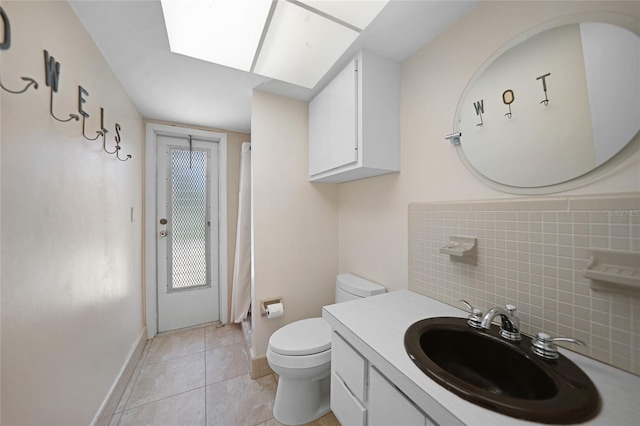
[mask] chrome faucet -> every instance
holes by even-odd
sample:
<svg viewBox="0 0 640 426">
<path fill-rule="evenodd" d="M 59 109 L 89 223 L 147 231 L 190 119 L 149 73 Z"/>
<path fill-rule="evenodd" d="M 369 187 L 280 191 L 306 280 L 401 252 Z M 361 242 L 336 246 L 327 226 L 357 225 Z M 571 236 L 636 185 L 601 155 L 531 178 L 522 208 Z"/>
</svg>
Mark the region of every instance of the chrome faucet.
<svg viewBox="0 0 640 426">
<path fill-rule="evenodd" d="M 522 339 L 519 330 L 519 319 L 516 314 L 517 308 L 513 305 L 506 305 L 505 308 L 499 307 L 495 307 L 489 310 L 482 320 L 481 325 L 482 328 L 489 329 L 494 318 L 499 315 L 501 318 L 500 336 L 507 340 L 514 341 L 518 341 Z"/>
</svg>

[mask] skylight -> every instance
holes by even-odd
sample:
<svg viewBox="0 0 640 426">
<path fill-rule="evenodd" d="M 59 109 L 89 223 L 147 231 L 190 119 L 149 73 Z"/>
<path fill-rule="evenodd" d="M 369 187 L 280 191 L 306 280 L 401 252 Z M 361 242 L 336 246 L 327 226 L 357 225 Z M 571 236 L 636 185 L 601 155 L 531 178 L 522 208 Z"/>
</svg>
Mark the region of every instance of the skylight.
<svg viewBox="0 0 640 426">
<path fill-rule="evenodd" d="M 390 0 L 161 0 L 171 51 L 177 53 L 306 87 L 312 89 L 326 73 Z"/>
<path fill-rule="evenodd" d="M 162 0 L 161 2 L 171 51 L 177 53 L 249 72 L 272 4 L 271 0 Z"/>
</svg>

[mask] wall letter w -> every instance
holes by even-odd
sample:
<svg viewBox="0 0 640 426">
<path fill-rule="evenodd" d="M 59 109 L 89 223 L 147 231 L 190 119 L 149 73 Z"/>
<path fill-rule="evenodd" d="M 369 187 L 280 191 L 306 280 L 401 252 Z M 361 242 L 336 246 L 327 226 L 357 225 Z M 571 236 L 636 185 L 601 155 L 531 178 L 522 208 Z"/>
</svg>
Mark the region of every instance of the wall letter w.
<svg viewBox="0 0 640 426">
<path fill-rule="evenodd" d="M 48 87 L 52 87 L 53 91 L 56 92 L 58 91 L 59 80 L 60 70 L 60 63 L 55 61 L 54 57 L 49 55 L 48 51 L 44 50 L 45 70 L 46 80 L 46 84 Z"/>
<path fill-rule="evenodd" d="M 478 101 L 480 102 L 474 102 L 474 104 L 475 110 L 477 115 L 483 114 L 484 112 L 483 100 Z"/>
</svg>

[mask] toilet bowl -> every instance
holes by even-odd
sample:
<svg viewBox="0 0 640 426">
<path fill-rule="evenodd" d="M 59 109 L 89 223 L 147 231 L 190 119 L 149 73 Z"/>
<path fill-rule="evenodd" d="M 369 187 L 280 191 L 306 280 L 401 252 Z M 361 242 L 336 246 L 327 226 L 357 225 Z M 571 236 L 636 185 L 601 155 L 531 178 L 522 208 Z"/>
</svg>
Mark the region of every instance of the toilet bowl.
<svg viewBox="0 0 640 426">
<path fill-rule="evenodd" d="M 330 412 L 330 390 L 331 326 L 321 318 L 311 318 L 297 321 L 284 326 L 271 335 L 267 352 L 267 360 L 272 369 L 279 377 L 273 414 L 277 421 L 286 425 L 297 425 L 310 422 Z M 335 299 L 337 303 L 367 297 L 386 292 L 384 287 L 351 274 L 340 274 L 336 280 Z"/>
</svg>

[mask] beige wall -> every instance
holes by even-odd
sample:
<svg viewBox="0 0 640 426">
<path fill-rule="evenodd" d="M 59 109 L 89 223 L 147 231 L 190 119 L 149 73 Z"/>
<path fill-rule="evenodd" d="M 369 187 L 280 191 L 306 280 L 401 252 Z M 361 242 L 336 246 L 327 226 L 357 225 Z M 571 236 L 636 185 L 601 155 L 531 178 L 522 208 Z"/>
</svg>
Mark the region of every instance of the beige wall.
<svg viewBox="0 0 640 426">
<path fill-rule="evenodd" d="M 39 81 L 40 87 L 21 95 L 2 93 L 2 178 L 2 390 L 2 425 L 48 424 L 89 424 L 107 395 L 143 329 L 142 296 L 142 208 L 143 120 L 67 2 L 45 2 L 3 1 L 2 5 L 11 20 L 12 47 L 1 54 L 3 84 L 14 87 L 20 83 L 19 76 L 29 76 Z M 49 88 L 44 85 L 43 49 L 47 49 L 61 64 L 60 89 L 54 96 L 54 110 L 59 117 L 77 112 L 78 84 L 90 93 L 84 108 L 91 116 L 87 121 L 87 134 L 94 134 L 99 125 L 99 107 L 105 108 L 105 126 L 110 130 L 108 139 L 109 149 L 113 149 L 116 121 L 122 126 L 122 152 L 134 157 L 124 163 L 101 151 L 101 142 L 82 139 L 80 122 L 58 123 L 49 114 Z"/>
<path fill-rule="evenodd" d="M 638 2 L 498 2 L 488 1 L 482 3 L 436 39 L 419 50 L 402 64 L 401 83 L 401 173 L 341 184 L 339 191 L 339 272 L 351 272 L 381 283 L 392 289 L 407 288 L 407 207 L 409 202 L 422 201 L 488 199 L 512 196 L 492 189 L 477 180 L 465 169 L 454 148 L 442 137 L 451 132 L 457 102 L 466 84 L 483 62 L 498 48 L 521 33 L 549 19 L 567 14 L 595 10 L 607 10 L 640 16 Z M 636 154 L 613 175 L 567 193 L 580 194 L 636 191 L 640 190 L 640 152 Z"/>
<path fill-rule="evenodd" d="M 338 217 L 337 200 L 337 186 L 333 184 L 313 184 L 308 181 L 308 103 L 258 91 L 254 91 L 252 104 L 253 238 L 254 261 L 253 270 L 254 301 L 283 296 L 285 313 L 282 318 L 269 320 L 256 314 L 252 317 L 253 329 L 252 349 L 256 356 L 265 355 L 269 337 L 276 329 L 295 320 L 321 315 L 321 306 L 333 303 L 335 278 L 337 273 Z"/>
<path fill-rule="evenodd" d="M 239 188 L 240 172 L 241 148 L 243 142 L 251 142 L 251 135 L 247 133 L 238 132 L 214 128 L 201 127 L 197 127 L 171 122 L 152 120 L 146 120 L 146 122 L 170 125 L 175 125 L 227 134 L 227 247 L 228 295 L 228 312 L 230 312 L 236 242 Z"/>
</svg>

